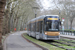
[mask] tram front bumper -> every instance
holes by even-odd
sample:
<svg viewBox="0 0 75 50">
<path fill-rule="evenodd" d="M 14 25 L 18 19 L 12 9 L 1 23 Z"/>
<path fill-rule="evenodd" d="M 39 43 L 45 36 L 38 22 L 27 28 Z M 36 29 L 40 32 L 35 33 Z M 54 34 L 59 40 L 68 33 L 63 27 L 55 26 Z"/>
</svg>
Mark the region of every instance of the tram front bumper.
<svg viewBox="0 0 75 50">
<path fill-rule="evenodd" d="M 45 35 L 43 39 L 46 40 L 59 40 L 60 38 L 60 36 L 50 36 L 46 35 L 46 37 Z"/>
</svg>

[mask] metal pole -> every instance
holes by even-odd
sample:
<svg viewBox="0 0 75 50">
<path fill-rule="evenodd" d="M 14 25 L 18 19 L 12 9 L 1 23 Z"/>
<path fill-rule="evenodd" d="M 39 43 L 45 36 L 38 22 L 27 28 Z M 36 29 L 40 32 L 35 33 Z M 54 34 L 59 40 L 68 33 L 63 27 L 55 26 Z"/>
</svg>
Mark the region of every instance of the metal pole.
<svg viewBox="0 0 75 50">
<path fill-rule="evenodd" d="M 67 30 L 68 28 L 68 14 L 67 16 Z"/>
<path fill-rule="evenodd" d="M 34 11 L 35 15 L 35 19 L 37 14 L 36 12 L 36 8 L 37 9 L 40 9 L 37 7 L 32 7 L 32 9 L 35 9 Z M 36 20 L 35 21 L 35 32 L 36 30 Z"/>
<path fill-rule="evenodd" d="M 36 17 L 37 13 L 36 15 L 35 13 L 35 19 Z"/>
<path fill-rule="evenodd" d="M 59 9 L 59 15 L 60 19 L 59 17 L 60 21 L 62 21 L 62 19 L 60 15 L 61 13 Z"/>
<path fill-rule="evenodd" d="M 65 15 L 67 16 L 66 19 L 67 19 L 66 24 L 67 30 L 68 28 L 68 14 Z"/>
<path fill-rule="evenodd" d="M 62 17 L 60 15 L 61 15 L 61 11 L 59 9 L 59 13 L 60 21 L 62 22 Z M 62 28 L 62 24 L 61 25 L 61 30 Z"/>
<path fill-rule="evenodd" d="M 67 18 L 67 22 L 66 25 L 68 30 L 68 10 L 66 8 L 66 17 L 67 15 L 66 20 Z"/>
<path fill-rule="evenodd" d="M 35 33 L 36 31 L 36 20 L 35 21 Z M 35 12 L 35 17 L 36 19 L 36 14 L 37 15 Z"/>
</svg>

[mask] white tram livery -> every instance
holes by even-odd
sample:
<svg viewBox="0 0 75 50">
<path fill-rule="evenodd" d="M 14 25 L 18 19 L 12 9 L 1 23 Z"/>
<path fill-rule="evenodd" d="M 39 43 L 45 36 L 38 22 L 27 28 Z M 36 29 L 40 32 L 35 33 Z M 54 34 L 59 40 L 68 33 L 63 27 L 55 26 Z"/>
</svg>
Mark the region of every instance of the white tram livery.
<svg viewBox="0 0 75 50">
<path fill-rule="evenodd" d="M 57 15 L 42 15 L 44 16 L 40 16 L 33 19 L 29 21 L 28 20 L 27 26 L 28 34 L 27 32 L 28 35 L 36 38 L 36 39 L 49 40 L 56 40 L 60 39 L 60 35 L 59 28 L 60 23 L 59 16 Z"/>
</svg>

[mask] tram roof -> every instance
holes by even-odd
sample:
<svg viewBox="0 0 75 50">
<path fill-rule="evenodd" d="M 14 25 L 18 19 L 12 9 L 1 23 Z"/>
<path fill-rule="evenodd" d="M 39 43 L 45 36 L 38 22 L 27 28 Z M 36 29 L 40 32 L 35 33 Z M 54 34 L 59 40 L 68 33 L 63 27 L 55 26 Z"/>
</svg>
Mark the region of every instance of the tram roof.
<svg viewBox="0 0 75 50">
<path fill-rule="evenodd" d="M 57 15 L 44 15 L 37 17 L 33 19 L 28 22 L 29 23 L 36 20 L 41 19 L 43 19 L 48 16 L 55 16 L 60 17 Z"/>
</svg>

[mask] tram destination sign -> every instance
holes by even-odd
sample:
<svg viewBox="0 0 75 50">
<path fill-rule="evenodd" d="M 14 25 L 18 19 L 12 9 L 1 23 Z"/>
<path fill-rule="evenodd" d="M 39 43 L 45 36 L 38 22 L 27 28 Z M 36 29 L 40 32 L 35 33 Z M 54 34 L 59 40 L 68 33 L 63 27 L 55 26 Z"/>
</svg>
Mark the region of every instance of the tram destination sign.
<svg viewBox="0 0 75 50">
<path fill-rule="evenodd" d="M 47 20 L 58 20 L 58 18 L 47 18 Z"/>
</svg>

